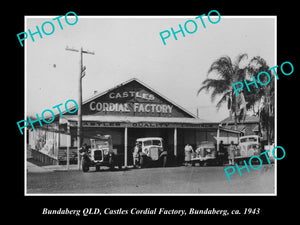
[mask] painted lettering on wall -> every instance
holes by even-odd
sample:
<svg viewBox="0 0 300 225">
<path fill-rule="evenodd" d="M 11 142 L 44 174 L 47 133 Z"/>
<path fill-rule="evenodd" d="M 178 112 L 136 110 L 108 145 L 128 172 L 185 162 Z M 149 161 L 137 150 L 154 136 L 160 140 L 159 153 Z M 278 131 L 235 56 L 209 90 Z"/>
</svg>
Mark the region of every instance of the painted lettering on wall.
<svg viewBox="0 0 300 225">
<path fill-rule="evenodd" d="M 146 113 L 162 113 L 171 114 L 172 112 L 173 106 L 171 105 L 164 104 L 144 103 L 111 103 L 103 102 L 105 103 L 92 101 L 89 106 L 91 111 L 113 112 L 125 112 Z"/>
<path fill-rule="evenodd" d="M 153 94 L 143 93 L 132 91 L 125 91 L 121 93 L 119 92 L 112 92 L 109 94 L 109 98 L 114 99 L 120 99 L 124 98 L 133 97 L 142 99 L 151 101 L 155 100 L 155 98 Z"/>
</svg>

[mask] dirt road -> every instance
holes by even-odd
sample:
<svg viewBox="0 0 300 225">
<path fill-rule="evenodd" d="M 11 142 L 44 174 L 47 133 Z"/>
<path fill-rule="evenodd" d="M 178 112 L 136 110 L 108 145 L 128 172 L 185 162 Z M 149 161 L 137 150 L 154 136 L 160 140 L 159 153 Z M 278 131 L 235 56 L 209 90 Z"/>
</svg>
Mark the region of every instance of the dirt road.
<svg viewBox="0 0 300 225">
<path fill-rule="evenodd" d="M 133 169 L 129 169 L 121 171 L 115 171 L 103 170 L 99 172 L 92 171 L 85 173 L 78 171 L 59 171 L 39 173 L 28 173 L 27 178 L 27 193 L 33 193 L 37 194 L 41 193 L 82 194 L 172 194 L 263 194 L 273 194 L 275 182 L 274 179 L 274 165 L 265 165 L 258 170 L 252 170 L 249 174 L 246 169 L 242 170 L 242 177 L 237 172 L 231 176 L 231 181 L 228 181 L 224 171 L 224 167 L 179 167 L 157 168 Z"/>
</svg>

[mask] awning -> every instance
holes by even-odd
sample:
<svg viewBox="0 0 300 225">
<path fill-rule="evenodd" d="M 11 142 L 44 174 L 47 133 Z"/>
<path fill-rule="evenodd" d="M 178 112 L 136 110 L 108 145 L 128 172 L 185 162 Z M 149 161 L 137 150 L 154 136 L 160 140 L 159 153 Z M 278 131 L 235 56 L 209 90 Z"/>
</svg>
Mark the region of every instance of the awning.
<svg viewBox="0 0 300 225">
<path fill-rule="evenodd" d="M 148 128 L 206 128 L 218 128 L 218 123 L 214 122 L 210 122 L 200 119 L 194 118 L 158 117 L 139 117 L 117 116 L 113 116 L 91 115 L 82 115 L 82 126 L 85 127 L 125 127 Z M 78 116 L 76 115 L 65 115 L 60 119 L 60 123 L 64 123 L 68 122 L 70 126 L 77 126 Z"/>
<path fill-rule="evenodd" d="M 246 126 L 242 125 L 237 125 L 235 130 L 235 125 L 228 125 L 226 126 L 222 126 L 221 129 L 230 131 L 239 133 L 244 132 L 245 132 Z"/>
</svg>

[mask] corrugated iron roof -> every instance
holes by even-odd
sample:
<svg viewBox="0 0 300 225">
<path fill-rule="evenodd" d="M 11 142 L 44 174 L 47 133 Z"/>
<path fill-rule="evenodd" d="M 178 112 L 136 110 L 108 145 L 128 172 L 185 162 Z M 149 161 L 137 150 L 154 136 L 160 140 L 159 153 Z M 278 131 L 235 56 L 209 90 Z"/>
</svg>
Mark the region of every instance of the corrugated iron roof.
<svg viewBox="0 0 300 225">
<path fill-rule="evenodd" d="M 252 116 L 246 115 L 245 120 L 241 122 L 237 123 L 239 124 L 248 123 L 259 123 L 259 118 L 255 116 Z M 234 118 L 226 117 L 228 118 L 226 118 L 219 123 L 226 124 L 234 124 Z"/>
<path fill-rule="evenodd" d="M 235 130 L 241 132 L 243 132 L 244 131 L 246 127 L 243 125 L 237 125 L 236 130 L 234 125 L 226 125 L 228 126 L 223 126 L 223 128 L 230 130 Z"/>
</svg>

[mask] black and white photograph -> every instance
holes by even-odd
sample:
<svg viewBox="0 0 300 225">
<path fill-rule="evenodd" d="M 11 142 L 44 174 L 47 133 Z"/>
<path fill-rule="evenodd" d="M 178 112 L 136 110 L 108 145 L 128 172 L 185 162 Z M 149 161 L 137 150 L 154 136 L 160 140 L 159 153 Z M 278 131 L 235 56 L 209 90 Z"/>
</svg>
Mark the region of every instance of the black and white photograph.
<svg viewBox="0 0 300 225">
<path fill-rule="evenodd" d="M 16 114 L 14 124 L 17 138 L 15 151 L 8 155 L 8 161 L 16 173 L 4 170 L 12 178 L 14 187 L 11 202 L 18 207 L 19 218 L 31 223 L 47 221 L 56 224 L 66 219 L 69 223 L 85 223 L 94 220 L 97 224 L 117 219 L 123 222 L 127 219 L 132 223 L 141 223 L 152 218 L 159 224 L 164 219 L 187 223 L 188 218 L 197 223 L 207 222 L 214 223 L 212 219 L 221 219 L 222 224 L 237 219 L 239 223 L 246 222 L 257 223 L 291 217 L 298 208 L 291 203 L 297 200 L 297 161 L 297 120 L 296 37 L 296 18 L 287 3 L 269 5 L 264 8 L 260 4 L 244 2 L 234 7 L 213 4 L 209 7 L 197 7 L 185 1 L 176 12 L 175 2 L 168 7 L 170 11 L 164 12 L 162 5 L 151 12 L 146 5 L 141 10 L 118 7 L 101 7 L 85 2 L 78 9 L 74 5 L 40 8 L 24 5 L 17 15 L 14 37 L 17 77 L 10 75 L 16 85 Z"/>
<path fill-rule="evenodd" d="M 27 28 L 33 30 L 40 26 L 40 30 L 25 40 L 25 81 L 27 125 L 23 122 L 17 125 L 26 137 L 26 194 L 31 195 L 65 194 L 78 195 L 218 195 L 276 195 L 276 155 L 271 153 L 276 144 L 276 76 L 270 68 L 276 66 L 276 16 L 222 16 L 213 9 L 207 16 L 196 17 L 188 16 L 77 16 L 73 11 L 59 18 L 62 30 L 56 22 L 57 17 L 45 16 L 27 16 L 25 22 Z"/>
</svg>

